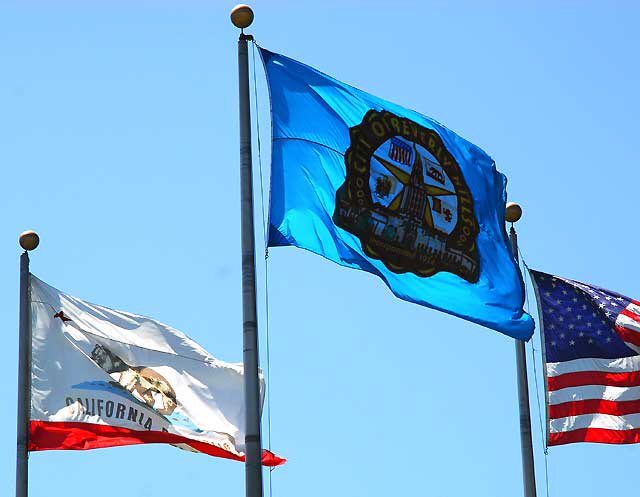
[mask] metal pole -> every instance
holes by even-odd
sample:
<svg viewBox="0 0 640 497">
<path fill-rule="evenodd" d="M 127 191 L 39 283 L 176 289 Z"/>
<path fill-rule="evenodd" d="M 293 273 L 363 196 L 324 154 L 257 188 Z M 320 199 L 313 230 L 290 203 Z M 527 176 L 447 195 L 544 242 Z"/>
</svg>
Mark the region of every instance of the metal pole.
<svg viewBox="0 0 640 497">
<path fill-rule="evenodd" d="M 536 489 L 534 459 L 531 426 L 531 421 L 526 360 L 525 342 L 521 340 L 515 340 L 516 353 L 517 375 L 520 421 L 521 454 L 522 458 L 524 493 L 525 497 L 536 497 Z M 509 235 L 513 254 L 516 262 L 519 262 L 517 238 L 517 234 L 512 224 Z"/>
<path fill-rule="evenodd" d="M 247 41 L 253 38 L 241 33 L 238 43 L 239 92 L 240 146 L 241 214 L 242 256 L 242 293 L 243 315 L 243 352 L 246 422 L 245 447 L 246 460 L 245 465 L 246 497 L 262 497 L 263 493 L 261 454 L 260 408 L 260 392 L 258 360 L 257 314 L 256 307 L 255 244 L 254 236 L 251 137 L 249 80 L 248 49 Z"/>
<path fill-rule="evenodd" d="M 29 258 L 27 250 L 20 257 L 20 285 L 19 308 L 19 349 L 18 372 L 18 397 L 17 420 L 17 443 L 16 466 L 16 497 L 28 497 L 28 448 L 30 405 L 31 375 L 31 316 L 29 298 Z"/>
</svg>

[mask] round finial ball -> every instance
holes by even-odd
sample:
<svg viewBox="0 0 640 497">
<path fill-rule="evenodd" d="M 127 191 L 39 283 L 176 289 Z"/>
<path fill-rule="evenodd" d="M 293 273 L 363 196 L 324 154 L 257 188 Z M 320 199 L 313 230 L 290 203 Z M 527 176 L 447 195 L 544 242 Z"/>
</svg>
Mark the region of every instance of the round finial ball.
<svg viewBox="0 0 640 497">
<path fill-rule="evenodd" d="M 506 204 L 505 217 L 506 221 L 511 223 L 516 222 L 521 218 L 522 214 L 522 209 L 519 204 L 514 202 L 510 202 Z"/>
<path fill-rule="evenodd" d="M 238 28 L 242 29 L 246 28 L 251 25 L 254 19 L 254 15 L 252 9 L 247 5 L 243 4 L 239 4 L 234 7 L 231 11 L 230 17 L 233 24 Z"/>
<path fill-rule="evenodd" d="M 38 247 L 39 243 L 39 236 L 35 231 L 29 230 L 21 233 L 19 237 L 19 241 L 20 245 L 24 250 L 29 251 L 33 250 Z"/>
</svg>

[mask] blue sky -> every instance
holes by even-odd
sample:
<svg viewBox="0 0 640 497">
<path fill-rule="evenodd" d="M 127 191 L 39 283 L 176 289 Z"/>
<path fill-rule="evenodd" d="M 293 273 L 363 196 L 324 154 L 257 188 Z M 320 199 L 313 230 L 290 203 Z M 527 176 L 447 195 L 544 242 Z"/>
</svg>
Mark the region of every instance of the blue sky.
<svg viewBox="0 0 640 497">
<path fill-rule="evenodd" d="M 0 9 L 0 158 L 4 181 L 0 238 L 0 311 L 5 330 L 0 387 L 3 397 L 0 473 L 4 488 L 13 489 L 17 349 L 19 232 L 33 228 L 41 234 L 41 245 L 32 255 L 32 272 L 49 284 L 91 302 L 154 317 L 187 333 L 222 360 L 241 361 L 241 323 L 236 31 L 228 19 L 233 3 L 196 1 L 126 2 L 4 1 Z M 522 204 L 525 216 L 517 225 L 522 253 L 531 267 L 606 287 L 637 299 L 640 295 L 639 272 L 633 255 L 638 236 L 634 230 L 638 175 L 639 6 L 634 1 L 495 2 L 253 2 L 256 19 L 250 31 L 264 47 L 300 60 L 352 85 L 435 118 L 489 153 L 509 179 L 508 198 Z M 267 285 L 264 262 L 258 257 L 263 360 L 269 331 L 271 447 L 290 461 L 272 473 L 273 495 L 396 495 L 509 497 L 522 494 L 514 347 L 510 338 L 453 317 L 395 299 L 381 280 L 367 273 L 346 269 L 299 249 L 279 248 L 270 250 Z M 244 496 L 243 464 L 189 453 L 167 446 L 142 446 L 75 452 L 35 453 L 31 458 L 31 496 L 66 496 L 70 489 L 95 496 L 201 494 Z M 591 496 L 632 492 L 639 447 L 578 444 L 548 450 L 549 494 Z M 268 175 L 269 109 L 262 71 L 258 66 L 258 114 L 264 175 Z M 545 495 L 545 465 L 537 407 L 532 405 L 539 495 Z M 532 347 L 540 353 L 537 333 L 527 347 L 531 367 Z"/>
</svg>

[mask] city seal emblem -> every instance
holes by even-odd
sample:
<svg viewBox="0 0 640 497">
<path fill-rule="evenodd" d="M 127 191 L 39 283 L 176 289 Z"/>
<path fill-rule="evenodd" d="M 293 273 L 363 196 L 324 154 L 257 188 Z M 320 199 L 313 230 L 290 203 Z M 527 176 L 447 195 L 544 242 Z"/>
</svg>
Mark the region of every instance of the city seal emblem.
<svg viewBox="0 0 640 497">
<path fill-rule="evenodd" d="M 479 259 L 476 241 L 479 228 L 473 209 L 473 199 L 457 162 L 437 132 L 386 111 L 369 110 L 360 124 L 350 128 L 350 145 L 345 154 L 346 180 L 336 193 L 336 204 L 333 220 L 336 225 L 357 236 L 366 255 L 382 261 L 388 269 L 396 273 L 413 273 L 422 277 L 429 277 L 441 271 L 453 273 L 470 282 L 477 282 L 479 275 Z"/>
</svg>

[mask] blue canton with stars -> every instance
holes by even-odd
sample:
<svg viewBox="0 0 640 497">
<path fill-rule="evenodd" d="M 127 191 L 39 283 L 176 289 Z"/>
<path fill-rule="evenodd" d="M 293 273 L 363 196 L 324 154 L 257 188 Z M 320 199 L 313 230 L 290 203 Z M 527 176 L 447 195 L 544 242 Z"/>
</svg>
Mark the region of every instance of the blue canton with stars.
<svg viewBox="0 0 640 497">
<path fill-rule="evenodd" d="M 598 287 L 536 271 L 529 271 L 537 287 L 544 329 L 546 362 L 561 362 L 581 358 L 606 358 L 611 359 L 638 355 L 622 341 L 615 329 L 615 320 L 619 313 L 629 305 L 632 299 Z"/>
</svg>

